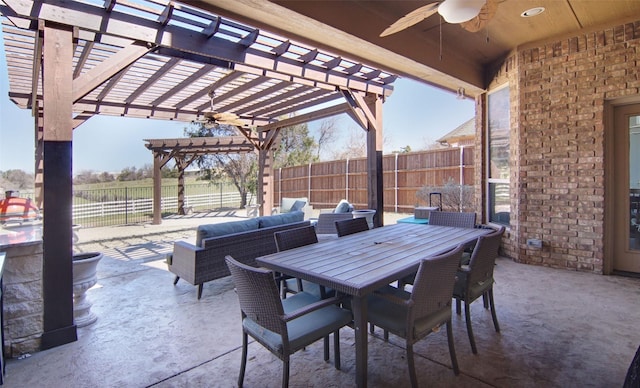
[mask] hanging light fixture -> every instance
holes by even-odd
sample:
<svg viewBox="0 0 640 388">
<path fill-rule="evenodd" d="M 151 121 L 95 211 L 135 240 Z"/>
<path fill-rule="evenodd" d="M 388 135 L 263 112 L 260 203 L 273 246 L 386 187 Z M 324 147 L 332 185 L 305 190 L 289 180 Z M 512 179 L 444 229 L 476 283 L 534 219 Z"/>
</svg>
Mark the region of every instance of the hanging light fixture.
<svg viewBox="0 0 640 388">
<path fill-rule="evenodd" d="M 468 21 L 477 16 L 485 3 L 485 0 L 444 0 L 438 7 L 437 12 L 449 23 L 460 23 Z"/>
</svg>

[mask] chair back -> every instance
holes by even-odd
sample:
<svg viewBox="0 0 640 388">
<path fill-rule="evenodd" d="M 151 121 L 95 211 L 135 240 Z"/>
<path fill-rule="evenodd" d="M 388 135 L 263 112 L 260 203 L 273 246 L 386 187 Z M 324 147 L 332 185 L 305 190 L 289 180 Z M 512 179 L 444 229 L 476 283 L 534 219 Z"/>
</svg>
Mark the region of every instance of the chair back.
<svg viewBox="0 0 640 388">
<path fill-rule="evenodd" d="M 350 218 L 346 220 L 336 221 L 336 230 L 338 233 L 338 237 L 346 236 L 350 234 L 359 233 L 369 229 L 369 225 L 366 218 L 360 217 L 358 218 Z"/>
<path fill-rule="evenodd" d="M 431 211 L 429 215 L 429 225 L 449 226 L 453 227 L 474 228 L 476 221 L 476 212 L 451 212 L 435 211 Z"/>
<path fill-rule="evenodd" d="M 257 324 L 267 329 L 283 336 L 283 338 L 287 338 L 287 331 L 286 324 L 281 318 L 284 314 L 284 309 L 279 294 L 278 288 L 274 278 L 273 272 L 262 268 L 250 267 L 235 260 L 231 256 L 227 255 L 225 260 L 231 274 L 237 293 L 243 318 L 248 318 Z"/>
<path fill-rule="evenodd" d="M 278 251 L 283 251 L 319 242 L 314 225 L 304 227 L 275 232 L 274 235 Z"/>
<path fill-rule="evenodd" d="M 415 278 L 410 299 L 413 303 L 413 313 L 411 318 L 414 321 L 432 314 L 443 309 L 447 308 L 451 311 L 451 306 L 453 291 L 457 269 L 458 269 L 464 246 L 460 245 L 455 249 L 444 254 L 422 260 Z"/>
<path fill-rule="evenodd" d="M 502 226 L 497 230 L 487 235 L 479 237 L 470 259 L 469 266 L 468 285 L 479 284 L 493 278 L 493 273 L 495 265 L 495 261 L 498 255 L 501 241 L 506 227 Z"/>
<path fill-rule="evenodd" d="M 335 222 L 338 237 L 344 236 L 369 230 L 369 226 L 366 218 L 360 217 L 358 218 L 354 218 L 338 221 Z"/>
</svg>

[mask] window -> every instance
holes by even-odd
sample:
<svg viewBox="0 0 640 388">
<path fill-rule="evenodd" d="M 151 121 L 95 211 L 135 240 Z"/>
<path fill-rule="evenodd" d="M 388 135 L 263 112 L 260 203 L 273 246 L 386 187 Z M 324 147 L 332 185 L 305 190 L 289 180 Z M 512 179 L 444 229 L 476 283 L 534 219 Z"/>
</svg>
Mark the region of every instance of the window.
<svg viewBox="0 0 640 388">
<path fill-rule="evenodd" d="M 488 116 L 487 135 L 488 143 L 488 188 L 488 210 L 489 222 L 500 224 L 508 226 L 510 222 L 510 142 L 510 95 L 508 87 L 503 87 L 490 93 L 487 102 Z"/>
</svg>

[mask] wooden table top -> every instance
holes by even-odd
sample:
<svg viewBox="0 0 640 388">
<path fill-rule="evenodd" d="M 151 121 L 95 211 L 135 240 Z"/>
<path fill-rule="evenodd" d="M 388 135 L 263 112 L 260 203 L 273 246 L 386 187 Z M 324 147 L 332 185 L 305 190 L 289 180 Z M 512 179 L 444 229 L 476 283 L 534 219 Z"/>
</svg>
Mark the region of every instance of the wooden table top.
<svg viewBox="0 0 640 388">
<path fill-rule="evenodd" d="M 412 224 L 395 224 L 318 243 L 261 257 L 256 259 L 258 264 L 282 273 L 314 282 L 353 296 L 364 296 L 380 287 L 417 271 L 420 260 L 447 252 L 460 244 L 470 243 L 482 235 L 490 233 L 491 229 L 478 229 Z"/>
</svg>

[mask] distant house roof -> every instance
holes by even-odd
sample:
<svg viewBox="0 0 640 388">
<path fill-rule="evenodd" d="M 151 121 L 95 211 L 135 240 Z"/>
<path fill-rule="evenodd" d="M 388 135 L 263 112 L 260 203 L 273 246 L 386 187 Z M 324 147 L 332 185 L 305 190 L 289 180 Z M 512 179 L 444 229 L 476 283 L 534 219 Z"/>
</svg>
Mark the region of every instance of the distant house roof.
<svg viewBox="0 0 640 388">
<path fill-rule="evenodd" d="M 474 141 L 475 135 L 475 118 L 471 118 L 453 130 L 436 141 L 444 146 L 453 146 L 451 147 L 461 146 L 472 145 Z"/>
</svg>

